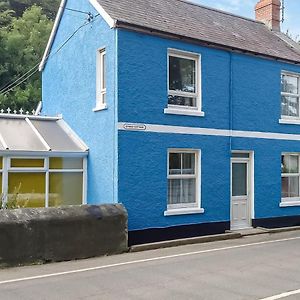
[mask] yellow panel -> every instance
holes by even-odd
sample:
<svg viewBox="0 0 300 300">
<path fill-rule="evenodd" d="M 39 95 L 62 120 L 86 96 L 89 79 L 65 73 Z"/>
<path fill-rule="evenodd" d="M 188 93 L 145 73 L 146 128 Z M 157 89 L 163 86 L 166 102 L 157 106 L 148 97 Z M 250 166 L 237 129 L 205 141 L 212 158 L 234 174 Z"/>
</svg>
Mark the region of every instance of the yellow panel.
<svg viewBox="0 0 300 300">
<path fill-rule="evenodd" d="M 82 169 L 83 167 L 83 159 L 81 158 L 50 158 L 50 169 Z"/>
<path fill-rule="evenodd" d="M 83 179 L 83 173 L 50 173 L 49 188 L 49 207 L 72 205 L 78 205 L 82 204 Z"/>
<path fill-rule="evenodd" d="M 8 178 L 8 208 L 38 207 L 45 207 L 45 173 L 9 173 Z"/>
<path fill-rule="evenodd" d="M 44 166 L 44 159 L 40 159 L 29 158 L 25 159 L 11 159 L 11 167 L 28 168 L 43 168 Z"/>
<path fill-rule="evenodd" d="M 0 173 L 0 193 L 2 197 L 2 195 L 2 173 Z M 1 201 L 2 198 L 1 196 L 0 201 L 0 209 L 2 206 L 2 199 Z"/>
</svg>

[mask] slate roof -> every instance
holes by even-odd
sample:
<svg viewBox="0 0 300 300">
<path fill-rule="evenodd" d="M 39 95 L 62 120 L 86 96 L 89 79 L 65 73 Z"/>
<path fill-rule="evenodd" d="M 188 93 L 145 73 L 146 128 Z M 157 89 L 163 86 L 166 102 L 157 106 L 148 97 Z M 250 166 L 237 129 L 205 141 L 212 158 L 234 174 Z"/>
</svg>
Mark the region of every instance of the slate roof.
<svg viewBox="0 0 300 300">
<path fill-rule="evenodd" d="M 300 63 L 300 46 L 293 44 L 289 38 L 284 35 L 273 32 L 266 27 L 263 23 L 210 8 L 182 0 L 97 0 L 108 15 L 115 20 L 116 27 L 127 27 L 137 30 L 153 30 L 156 32 L 165 33 L 212 44 L 218 46 L 244 51 L 270 57 L 277 58 L 293 62 Z"/>
</svg>

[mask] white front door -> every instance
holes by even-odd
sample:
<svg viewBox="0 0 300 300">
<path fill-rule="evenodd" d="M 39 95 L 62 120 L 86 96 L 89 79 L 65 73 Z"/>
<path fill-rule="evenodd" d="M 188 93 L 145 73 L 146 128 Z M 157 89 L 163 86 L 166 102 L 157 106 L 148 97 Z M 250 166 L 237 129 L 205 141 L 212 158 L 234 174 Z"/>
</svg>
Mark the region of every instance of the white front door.
<svg viewBox="0 0 300 300">
<path fill-rule="evenodd" d="M 231 230 L 249 228 L 251 227 L 250 198 L 251 191 L 250 172 L 250 157 L 249 153 L 233 153 L 233 156 L 231 160 Z"/>
</svg>

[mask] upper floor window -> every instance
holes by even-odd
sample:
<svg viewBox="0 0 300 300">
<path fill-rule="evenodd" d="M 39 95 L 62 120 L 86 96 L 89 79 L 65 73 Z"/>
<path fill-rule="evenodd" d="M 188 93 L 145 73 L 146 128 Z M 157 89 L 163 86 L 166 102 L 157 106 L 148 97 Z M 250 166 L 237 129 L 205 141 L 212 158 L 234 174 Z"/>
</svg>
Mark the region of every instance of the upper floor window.
<svg viewBox="0 0 300 300">
<path fill-rule="evenodd" d="M 97 51 L 96 72 L 96 108 L 93 110 L 98 110 L 105 109 L 106 107 L 106 51 L 105 49 L 101 49 Z"/>
<path fill-rule="evenodd" d="M 298 119 L 300 118 L 300 73 L 299 75 L 287 73 L 282 73 L 281 78 L 281 114 L 283 118 Z"/>
<path fill-rule="evenodd" d="M 183 52 L 176 50 L 169 50 L 168 55 L 168 108 L 164 111 L 167 113 L 194 115 L 204 115 L 201 111 L 200 83 L 201 79 L 200 72 L 200 56 L 196 54 L 192 54 L 187 52 Z"/>
</svg>

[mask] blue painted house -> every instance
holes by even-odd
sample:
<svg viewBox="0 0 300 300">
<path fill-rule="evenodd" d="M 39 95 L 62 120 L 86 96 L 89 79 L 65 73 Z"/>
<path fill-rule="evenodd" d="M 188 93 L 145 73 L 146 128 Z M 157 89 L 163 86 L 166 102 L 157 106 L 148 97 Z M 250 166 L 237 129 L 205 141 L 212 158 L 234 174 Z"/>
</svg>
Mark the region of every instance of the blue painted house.
<svg viewBox="0 0 300 300">
<path fill-rule="evenodd" d="M 256 21 L 180 0 L 63 0 L 40 68 L 43 73 L 43 112 L 49 115 L 62 114 L 64 118 L 89 147 L 87 187 L 87 201 L 91 204 L 122 202 L 128 210 L 130 244 L 223 232 L 229 229 L 240 229 L 259 226 L 274 227 L 300 225 L 300 47 L 280 31 L 280 0 L 260 0 L 256 6 Z"/>
</svg>

